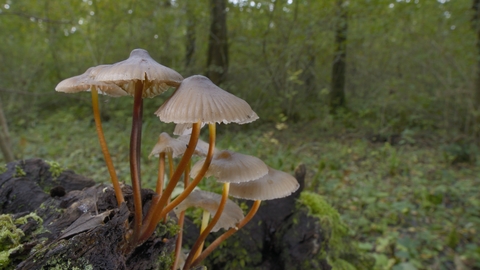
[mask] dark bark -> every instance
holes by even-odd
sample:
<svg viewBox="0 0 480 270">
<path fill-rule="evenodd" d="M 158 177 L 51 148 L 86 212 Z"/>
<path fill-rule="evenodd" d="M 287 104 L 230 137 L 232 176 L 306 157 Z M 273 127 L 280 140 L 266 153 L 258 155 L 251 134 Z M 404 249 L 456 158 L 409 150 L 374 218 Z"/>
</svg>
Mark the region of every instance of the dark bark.
<svg viewBox="0 0 480 270">
<path fill-rule="evenodd" d="M 209 36 L 209 40 L 207 60 L 207 69 L 206 76 L 214 83 L 218 85 L 226 79 L 228 68 L 228 49 L 227 30 L 226 19 L 227 13 L 226 8 L 227 0 L 210 0 L 211 16 L 211 24 Z"/>
<path fill-rule="evenodd" d="M 0 151 L 2 152 L 5 162 L 10 162 L 14 160 L 14 156 L 12 151 L 10 138 L 9 134 L 7 121 L 3 111 L 3 108 L 0 99 Z"/>
<path fill-rule="evenodd" d="M 185 10 L 187 19 L 186 20 L 186 40 L 185 69 L 189 71 L 189 67 L 193 64 L 193 57 L 195 53 L 196 47 L 196 34 L 195 30 L 196 20 L 194 12 L 192 5 L 192 2 L 186 2 L 185 5 Z"/>
<path fill-rule="evenodd" d="M 159 225 L 155 234 L 142 244 L 129 253 L 125 238 L 127 228 L 125 223 L 133 221 L 133 200 L 132 191 L 129 186 L 122 187 L 126 202 L 118 208 L 113 187 L 101 184 L 96 185 L 93 180 L 77 175 L 70 171 L 65 171 L 54 177 L 48 164 L 38 159 L 8 163 L 6 172 L 0 175 L 0 214 L 11 214 L 14 219 L 21 217 L 33 212 L 41 218 L 41 223 L 30 217 L 27 223 L 19 227 L 25 234 L 21 241 L 22 247 L 9 255 L 11 266 L 20 269 L 114 269 L 166 269 L 165 261 L 169 260 L 169 256 L 173 250 L 176 236 L 169 234 L 166 226 Z M 154 193 L 149 190 L 142 190 L 143 203 L 147 207 Z"/>
<path fill-rule="evenodd" d="M 334 113 L 338 109 L 346 106 L 345 91 L 345 84 L 346 62 L 346 48 L 348 24 L 347 23 L 347 11 L 343 0 L 338 0 L 336 1 L 338 15 L 337 19 L 337 23 L 335 31 L 335 46 L 333 63 L 332 70 L 332 78 L 329 102 L 331 112 Z"/>
<path fill-rule="evenodd" d="M 480 0 L 473 0 L 473 5 L 474 15 L 472 19 L 472 21 L 476 34 L 477 38 L 476 42 L 477 52 L 477 67 L 475 76 L 474 89 L 474 105 L 477 110 L 479 110 L 480 108 Z"/>
</svg>

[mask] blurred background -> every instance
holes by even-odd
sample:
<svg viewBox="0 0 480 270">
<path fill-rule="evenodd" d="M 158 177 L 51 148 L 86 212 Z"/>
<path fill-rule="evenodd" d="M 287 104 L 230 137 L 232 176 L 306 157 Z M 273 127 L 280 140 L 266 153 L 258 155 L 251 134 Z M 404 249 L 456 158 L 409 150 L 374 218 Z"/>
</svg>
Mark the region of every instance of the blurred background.
<svg viewBox="0 0 480 270">
<path fill-rule="evenodd" d="M 307 189 L 320 194 L 338 210 L 350 230 L 345 239 L 357 245 L 360 252 L 373 258 L 376 269 L 480 269 L 480 241 L 478 235 L 480 224 L 480 173 L 478 155 L 480 124 L 480 47 L 479 0 L 267 0 L 263 1 L 223 0 L 160 0 L 154 1 L 74 0 L 0 0 L 0 114 L 2 162 L 37 157 L 57 162 L 63 167 L 91 177 L 100 182 L 109 180 L 94 128 L 90 97 L 89 93 L 69 94 L 57 93 L 54 89 L 61 80 L 83 73 L 88 67 L 125 60 L 134 48 L 145 48 L 157 62 L 174 69 L 186 77 L 196 74 L 206 75 L 222 88 L 246 100 L 261 118 L 253 124 L 218 127 L 218 146 L 258 156 L 272 167 L 290 172 L 300 163 L 308 165 Z M 112 98 L 103 96 L 101 100 L 101 111 L 107 141 L 120 178 L 129 184 L 128 147 L 132 98 Z M 145 101 L 142 155 L 142 174 L 145 187 L 152 187 L 156 176 L 156 161 L 146 158 L 161 131 L 172 132 L 174 126 L 162 123 L 152 114 L 173 91 Z"/>
</svg>

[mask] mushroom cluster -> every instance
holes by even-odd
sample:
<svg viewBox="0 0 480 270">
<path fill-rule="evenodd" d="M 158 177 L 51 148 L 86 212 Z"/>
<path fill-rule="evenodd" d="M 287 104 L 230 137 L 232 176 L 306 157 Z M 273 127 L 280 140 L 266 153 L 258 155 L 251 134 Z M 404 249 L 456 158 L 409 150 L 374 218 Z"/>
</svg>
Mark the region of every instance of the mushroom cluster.
<svg viewBox="0 0 480 270">
<path fill-rule="evenodd" d="M 184 79 L 179 73 L 156 62 L 144 49 L 134 49 L 128 59 L 112 65 L 102 65 L 90 68 L 84 74 L 64 80 L 57 85 L 56 91 L 71 93 L 90 91 L 92 95 L 92 103 L 97 132 L 101 147 L 115 192 L 118 204 L 125 202 L 103 133 L 98 106 L 98 93 L 118 97 L 130 95 L 134 97 L 130 143 L 130 172 L 134 201 L 134 219 L 131 225 L 133 233 L 125 236 L 130 251 L 148 239 L 153 233 L 159 222 L 166 219 L 169 212 L 173 211 L 178 217 L 179 225 L 183 226 L 185 210 L 190 207 L 201 207 L 204 211 L 200 235 L 182 266 L 185 270 L 197 265 L 223 241 L 247 223 L 253 216 L 259 207 L 262 200 L 269 200 L 287 196 L 297 190 L 299 185 L 295 178 L 288 174 L 271 168 L 258 158 L 227 150 L 215 149 L 217 123 L 230 123 L 245 124 L 257 120 L 258 116 L 245 101 L 229 93 L 212 83 L 207 77 L 196 75 Z M 141 181 L 140 176 L 141 138 L 143 111 L 143 98 L 147 97 L 151 98 L 164 92 L 171 87 L 176 88 L 175 92 L 165 101 L 155 113 L 162 122 L 177 124 L 173 134 L 181 136 L 173 139 L 168 133 L 162 132 L 149 157 L 154 156 L 159 158 L 156 193 L 145 216 L 142 215 Z M 222 195 L 196 189 L 201 180 L 207 177 L 214 177 L 223 187 Z M 248 214 L 244 216 L 240 208 L 228 196 L 255 201 Z M 217 231 L 222 229 L 226 231 L 203 251 L 204 240 L 211 231 Z M 177 238 L 176 259 L 172 269 L 180 269 L 181 232 Z M 201 128 L 208 125 L 209 135 L 209 143 L 199 140 Z M 172 193 L 179 185 L 179 179 L 184 175 L 183 191 L 173 199 Z M 165 187 L 164 179 L 166 159 L 168 159 L 169 180 Z M 191 167 L 191 159 L 193 155 L 204 157 Z"/>
</svg>

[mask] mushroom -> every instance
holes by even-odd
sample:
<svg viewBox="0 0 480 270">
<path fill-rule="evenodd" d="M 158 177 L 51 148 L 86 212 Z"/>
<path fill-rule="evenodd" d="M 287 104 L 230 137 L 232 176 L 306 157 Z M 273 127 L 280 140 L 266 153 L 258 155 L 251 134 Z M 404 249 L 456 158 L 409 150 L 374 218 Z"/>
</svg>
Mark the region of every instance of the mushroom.
<svg viewBox="0 0 480 270">
<path fill-rule="evenodd" d="M 205 249 L 194 261 L 191 265 L 194 266 L 199 264 L 203 260 L 218 246 L 229 237 L 248 223 L 258 210 L 262 200 L 271 200 L 289 196 L 299 188 L 298 182 L 294 177 L 287 173 L 271 168 L 268 169 L 268 174 L 256 180 L 247 182 L 237 183 L 232 183 L 231 185 L 230 195 L 234 197 L 250 200 L 255 200 L 247 216 L 237 225 L 238 229 L 230 229 L 220 236 Z M 186 265 L 190 265 L 187 257 Z"/>
<path fill-rule="evenodd" d="M 248 182 L 266 175 L 269 171 L 268 167 L 264 162 L 257 158 L 252 156 L 242 154 L 227 150 L 223 150 L 217 152 L 213 157 L 210 165 L 205 174 L 206 177 L 213 176 L 220 182 L 224 183 L 224 193 L 228 196 L 230 184 Z M 203 243 L 210 232 L 216 224 L 215 224 L 219 219 L 219 213 L 213 217 L 213 219 L 207 227 L 200 235 L 196 241 L 185 263 L 188 268 L 192 262 L 201 250 L 203 246 Z M 205 161 L 206 160 L 201 160 L 192 167 L 190 175 L 196 178 Z M 222 210 L 222 205 L 218 208 Z"/>
<path fill-rule="evenodd" d="M 219 206 L 221 198 L 221 195 L 214 193 L 201 190 L 195 190 L 189 194 L 186 199 L 181 202 L 178 206 L 174 208 L 174 211 L 177 216 L 183 211 L 190 207 L 198 207 L 203 209 L 207 211 L 210 215 L 214 216 Z M 240 207 L 231 200 L 227 200 L 225 208 L 217 224 L 213 227 L 212 231 L 215 232 L 220 229 L 224 229 L 235 228 L 237 223 L 244 218 L 243 212 Z"/>
<path fill-rule="evenodd" d="M 238 183 L 250 181 L 260 178 L 268 173 L 268 167 L 263 161 L 253 156 L 246 155 L 228 150 L 222 150 L 214 154 L 210 165 L 204 176 L 208 177 L 212 176 L 216 178 L 218 182 L 225 183 Z M 190 174 L 192 178 L 196 177 L 203 166 L 205 159 L 202 159 L 195 164 L 192 168 Z"/>
<path fill-rule="evenodd" d="M 146 50 L 140 49 L 135 49 L 131 53 L 128 59 L 114 64 L 106 68 L 99 70 L 95 77 L 97 81 L 114 84 L 120 87 L 130 95 L 134 96 L 134 100 L 132 118 L 132 126 L 130 142 L 130 169 L 131 175 L 135 209 L 135 216 L 132 245 L 137 242 L 142 224 L 142 210 L 140 168 L 140 153 L 143 107 L 143 98 L 148 97 L 150 98 L 162 93 L 170 87 L 177 87 L 183 79 L 181 75 L 175 71 L 158 63 L 152 59 Z"/>
<path fill-rule="evenodd" d="M 98 92 L 114 97 L 117 97 L 127 95 L 127 93 L 119 87 L 115 85 L 96 81 L 95 78 L 95 74 L 100 70 L 109 67 L 106 65 L 100 65 L 102 66 L 92 67 L 86 70 L 83 74 L 63 80 L 56 86 L 55 90 L 59 92 L 71 93 L 75 93 L 83 91 L 91 91 L 93 112 L 97 133 L 102 151 L 110 176 L 112 184 L 114 188 L 118 205 L 125 201 L 121 190 L 116 172 L 107 146 L 102 127 L 99 109 Z"/>
<path fill-rule="evenodd" d="M 142 232 L 141 240 L 147 239 L 153 232 L 157 223 L 162 218 L 188 196 L 203 177 L 210 164 L 213 154 L 215 145 L 216 123 L 247 123 L 259 119 L 257 115 L 245 101 L 225 91 L 214 84 L 206 77 L 198 75 L 185 78 L 173 94 L 155 113 L 163 122 L 173 122 L 177 124 L 192 124 L 192 132 L 187 149 L 160 200 L 154 201 L 145 219 L 145 223 L 148 224 Z M 197 144 L 200 131 L 200 127 L 202 123 L 209 124 L 209 150 L 202 168 L 197 176 L 176 199 L 166 206 L 167 199 L 170 195 L 189 161 Z"/>
</svg>

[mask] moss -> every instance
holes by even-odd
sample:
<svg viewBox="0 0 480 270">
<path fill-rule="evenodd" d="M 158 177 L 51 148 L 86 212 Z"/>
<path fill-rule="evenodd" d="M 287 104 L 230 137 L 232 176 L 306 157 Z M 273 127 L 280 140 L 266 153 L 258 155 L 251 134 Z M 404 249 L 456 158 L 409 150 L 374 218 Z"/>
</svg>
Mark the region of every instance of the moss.
<svg viewBox="0 0 480 270">
<path fill-rule="evenodd" d="M 40 269 L 44 270 L 42 269 L 57 270 L 93 270 L 93 266 L 90 264 L 84 259 L 80 258 L 77 262 L 73 262 L 70 260 L 65 260 L 62 258 L 54 258 L 50 260 L 49 261 L 45 266 Z"/>
<path fill-rule="evenodd" d="M 22 247 L 20 241 L 24 235 L 23 231 L 17 228 L 11 216 L 9 215 L 0 215 L 0 269 L 5 269 L 10 265 L 10 261 L 9 257 L 12 252 Z"/>
<path fill-rule="evenodd" d="M 58 162 L 52 161 L 44 161 L 50 166 L 49 171 L 51 173 L 53 180 L 56 180 L 61 174 L 64 170 Z"/>
<path fill-rule="evenodd" d="M 329 241 L 330 249 L 333 251 L 337 251 L 337 249 L 341 249 L 341 242 L 342 238 L 348 234 L 348 228 L 341 219 L 340 215 L 336 209 L 335 209 L 321 196 L 312 192 L 305 191 L 301 193 L 299 202 L 307 207 L 309 211 L 309 215 L 313 216 L 319 219 L 325 230 L 330 233 Z"/>
<path fill-rule="evenodd" d="M 158 269 L 171 269 L 174 262 L 175 256 L 174 252 L 169 253 L 171 254 L 167 254 L 164 252 L 162 252 L 158 258 Z"/>
<path fill-rule="evenodd" d="M 17 177 L 17 178 L 26 176 L 26 172 L 24 171 L 22 167 L 17 164 L 15 167 L 15 177 Z"/>
<path fill-rule="evenodd" d="M 178 225 L 175 220 L 169 218 L 165 224 L 161 223 L 158 224 L 156 228 L 156 235 L 159 236 L 164 236 L 168 238 L 175 236 L 180 231 L 180 227 Z"/>
<path fill-rule="evenodd" d="M 0 166 L 0 174 L 2 174 L 6 172 L 8 170 L 7 165 L 8 164 L 2 164 L 4 165 Z"/>
<path fill-rule="evenodd" d="M 345 270 L 368 269 L 373 269 L 374 259 L 370 256 L 366 254 L 362 254 L 360 250 L 354 245 L 354 240 L 349 237 L 349 228 L 342 220 L 340 215 L 337 210 L 332 207 L 323 197 L 315 193 L 307 191 L 303 191 L 300 196 L 299 203 L 307 207 L 310 215 L 317 218 L 320 222 L 323 229 L 327 232 L 328 248 L 324 251 L 319 253 L 322 258 L 326 255 L 327 261 L 331 265 L 333 270 Z"/>
</svg>

